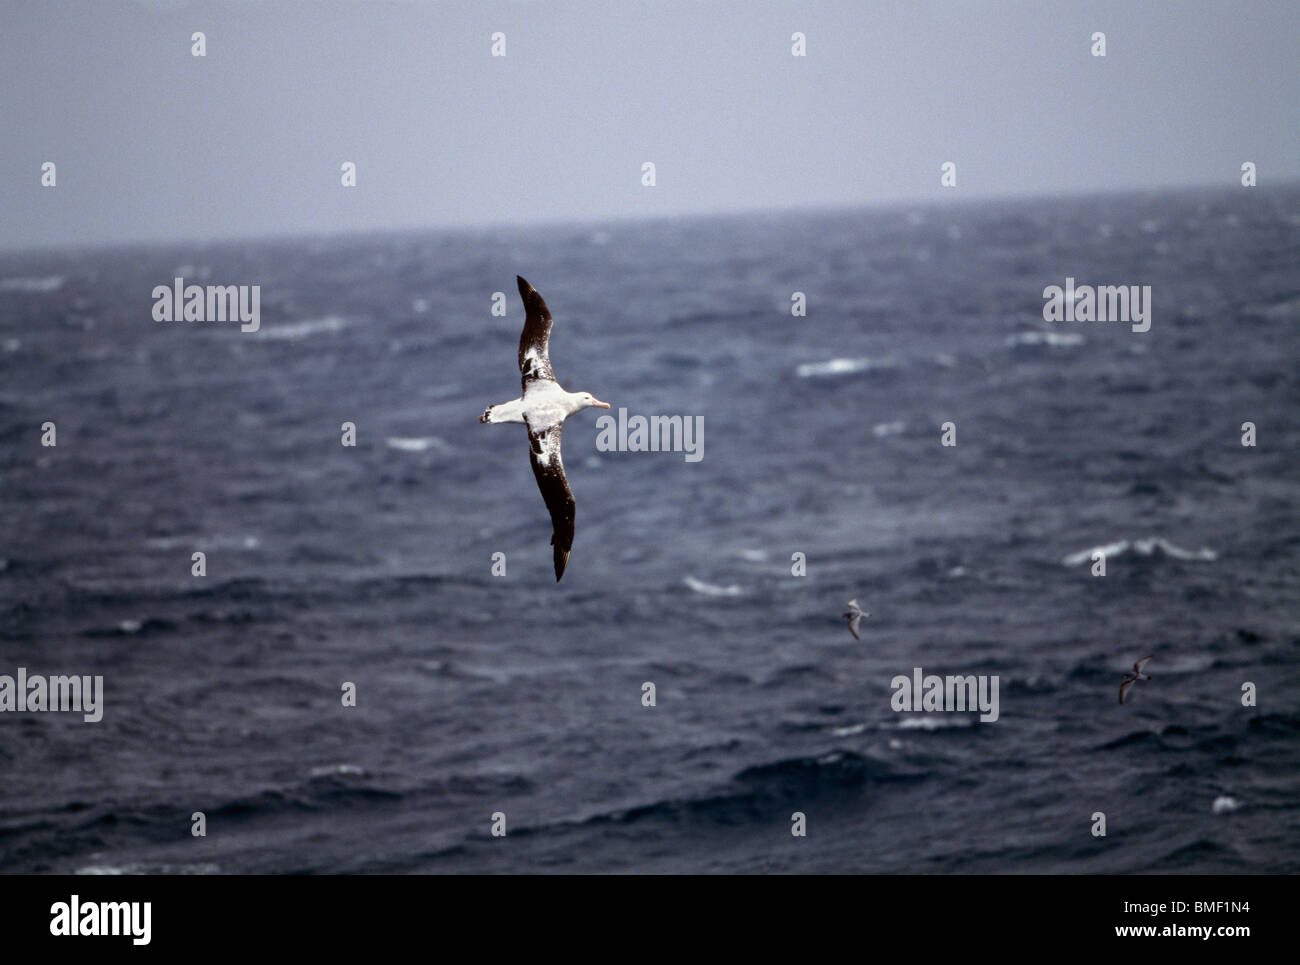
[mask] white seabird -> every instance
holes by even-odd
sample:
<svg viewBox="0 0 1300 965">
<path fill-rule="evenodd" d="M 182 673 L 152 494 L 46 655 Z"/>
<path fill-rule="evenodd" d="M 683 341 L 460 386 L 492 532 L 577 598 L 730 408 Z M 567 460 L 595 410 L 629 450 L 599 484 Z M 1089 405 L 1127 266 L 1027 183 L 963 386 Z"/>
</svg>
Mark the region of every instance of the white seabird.
<svg viewBox="0 0 1300 965">
<path fill-rule="evenodd" d="M 1142 668 L 1152 657 L 1148 656 L 1141 659 L 1134 664 L 1132 672 L 1126 672 L 1125 676 L 1120 685 L 1119 692 L 1119 703 L 1124 704 L 1127 692 L 1136 681 L 1141 680 L 1152 680 L 1151 675 L 1142 672 Z"/>
<path fill-rule="evenodd" d="M 552 519 L 553 529 L 552 539 L 554 567 L 557 583 L 562 576 L 573 544 L 576 503 L 566 477 L 561 456 L 563 422 L 569 416 L 588 407 L 610 408 L 609 404 L 598 400 L 588 392 L 569 393 L 557 383 L 549 358 L 549 338 L 553 320 L 542 297 L 524 278 L 517 276 L 518 288 L 525 307 L 526 317 L 519 344 L 518 363 L 522 379 L 521 398 L 488 407 L 478 419 L 483 423 L 524 423 L 527 428 L 533 472 Z"/>
<path fill-rule="evenodd" d="M 845 604 L 848 608 L 842 616 L 847 622 L 850 631 L 856 640 L 861 640 L 858 631 L 860 619 L 864 616 L 870 617 L 871 613 L 860 610 L 856 597 Z"/>
</svg>

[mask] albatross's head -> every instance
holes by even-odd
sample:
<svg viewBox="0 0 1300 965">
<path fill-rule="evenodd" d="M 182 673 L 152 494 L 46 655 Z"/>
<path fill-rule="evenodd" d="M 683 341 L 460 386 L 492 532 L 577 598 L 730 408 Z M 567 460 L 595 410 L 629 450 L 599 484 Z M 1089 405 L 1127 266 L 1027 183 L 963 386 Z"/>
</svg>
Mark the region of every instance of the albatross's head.
<svg viewBox="0 0 1300 965">
<path fill-rule="evenodd" d="M 590 392 L 571 393 L 572 413 L 591 407 L 595 407 L 607 409 L 611 408 L 610 404 L 596 399 Z"/>
</svg>

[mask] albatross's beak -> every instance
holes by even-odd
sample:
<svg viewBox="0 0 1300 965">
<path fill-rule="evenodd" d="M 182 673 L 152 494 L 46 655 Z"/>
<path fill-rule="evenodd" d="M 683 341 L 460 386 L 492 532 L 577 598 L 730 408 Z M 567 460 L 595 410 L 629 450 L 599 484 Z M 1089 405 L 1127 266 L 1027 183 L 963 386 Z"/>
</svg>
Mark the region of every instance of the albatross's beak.
<svg viewBox="0 0 1300 965">
<path fill-rule="evenodd" d="M 600 400 L 594 400 L 591 407 L 597 407 L 606 409 L 610 409 L 611 407 L 609 403 L 598 401 Z"/>
</svg>

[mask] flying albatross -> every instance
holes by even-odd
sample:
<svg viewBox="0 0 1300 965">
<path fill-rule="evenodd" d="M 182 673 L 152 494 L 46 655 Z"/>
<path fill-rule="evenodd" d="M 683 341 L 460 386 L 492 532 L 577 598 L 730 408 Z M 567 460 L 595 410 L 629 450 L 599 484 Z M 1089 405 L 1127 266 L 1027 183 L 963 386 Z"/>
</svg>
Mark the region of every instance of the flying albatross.
<svg viewBox="0 0 1300 965">
<path fill-rule="evenodd" d="M 588 392 L 569 393 L 558 384 L 549 359 L 549 338 L 553 320 L 542 297 L 524 278 L 517 276 L 518 288 L 525 307 L 526 317 L 519 344 L 518 363 L 522 379 L 521 398 L 488 407 L 478 419 L 483 423 L 523 423 L 527 428 L 533 472 L 551 517 L 553 528 L 552 542 L 556 582 L 562 578 L 573 543 L 576 504 L 566 477 L 561 456 L 563 423 L 568 416 L 589 407 L 611 408 L 609 404 L 598 400 Z"/>
</svg>

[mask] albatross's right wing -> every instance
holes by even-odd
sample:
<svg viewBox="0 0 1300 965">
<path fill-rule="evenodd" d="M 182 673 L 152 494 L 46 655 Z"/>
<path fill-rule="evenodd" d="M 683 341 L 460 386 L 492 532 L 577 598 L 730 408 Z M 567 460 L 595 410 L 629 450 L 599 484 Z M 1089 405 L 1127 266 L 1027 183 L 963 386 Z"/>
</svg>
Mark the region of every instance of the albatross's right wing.
<svg viewBox="0 0 1300 965">
<path fill-rule="evenodd" d="M 537 433 L 529 428 L 530 456 L 533 471 L 551 517 L 553 526 L 552 544 L 554 565 L 557 583 L 564 572 L 573 542 L 576 503 L 566 478 L 561 456 L 562 423 Z"/>
<path fill-rule="evenodd" d="M 517 276 L 517 284 L 526 312 L 526 318 L 519 345 L 518 362 L 521 373 L 523 389 L 526 393 L 530 382 L 540 380 L 554 381 L 555 377 L 549 358 L 549 336 L 552 325 L 552 319 L 545 302 L 538 292 L 522 276 Z"/>
</svg>

